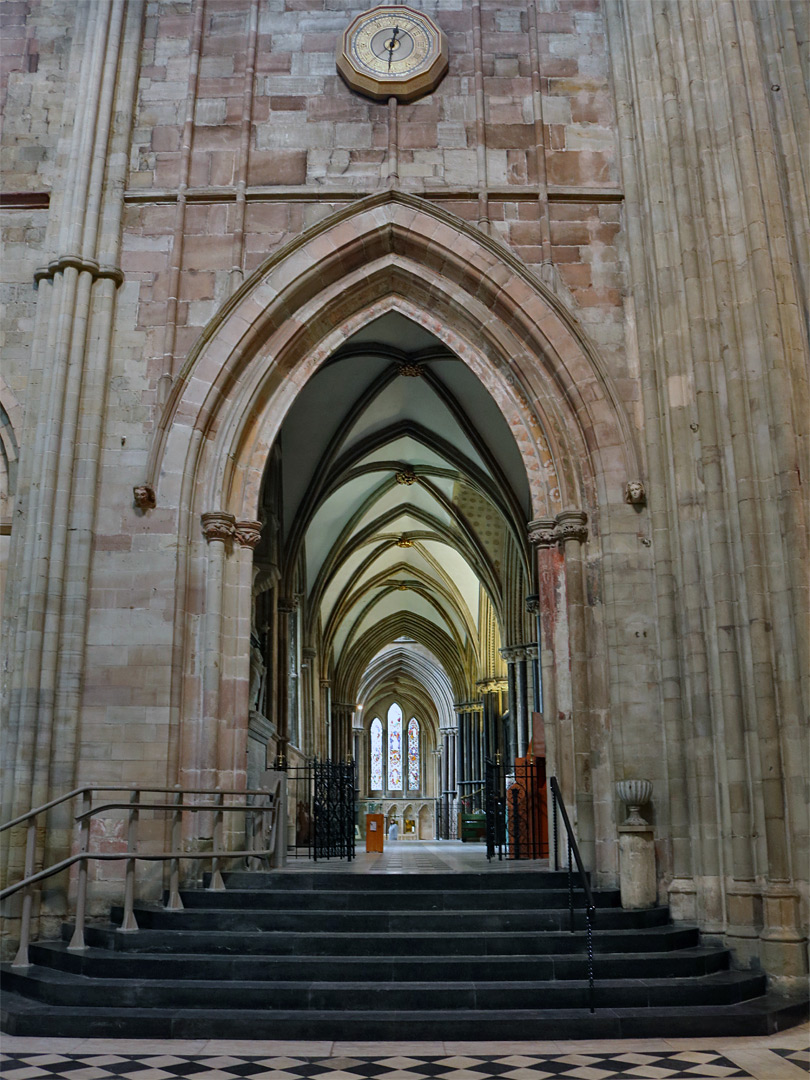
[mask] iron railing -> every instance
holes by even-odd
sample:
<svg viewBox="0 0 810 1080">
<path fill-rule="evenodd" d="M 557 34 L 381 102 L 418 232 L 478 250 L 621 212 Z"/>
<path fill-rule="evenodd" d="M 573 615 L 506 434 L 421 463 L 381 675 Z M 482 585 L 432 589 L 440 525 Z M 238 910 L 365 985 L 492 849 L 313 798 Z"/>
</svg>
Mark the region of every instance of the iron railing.
<svg viewBox="0 0 810 1080">
<path fill-rule="evenodd" d="M 567 835 L 567 857 L 569 912 L 569 924 L 571 933 L 575 933 L 573 866 L 572 857 L 576 865 L 585 899 L 585 911 L 589 992 L 589 1006 L 592 1014 L 595 1010 L 593 923 L 595 913 L 595 906 L 589 882 L 556 777 L 550 777 L 550 785 L 552 793 L 553 818 L 554 858 L 555 872 L 560 870 L 559 849 L 559 830 L 558 819 L 562 820 Z"/>
<path fill-rule="evenodd" d="M 288 791 L 295 827 L 289 848 L 291 855 L 307 857 L 317 861 L 322 859 L 337 858 L 352 860 L 355 856 L 357 812 L 356 766 L 353 761 L 320 760 L 316 758 L 299 765 L 287 767 Z"/>
<path fill-rule="evenodd" d="M 224 860 L 244 858 L 251 869 L 268 864 L 270 859 L 283 860 L 283 846 L 279 844 L 285 812 L 282 781 L 277 790 L 225 790 L 137 787 L 122 785 L 88 786 L 75 789 L 0 826 L 2 832 L 27 823 L 24 877 L 0 890 L 0 902 L 22 891 L 19 945 L 12 967 L 30 967 L 28 952 L 35 885 L 78 864 L 75 911 L 75 929 L 68 947 L 71 951 L 84 951 L 87 900 L 88 864 L 92 861 L 126 861 L 123 914 L 120 931 L 131 932 L 139 930 L 134 914 L 136 862 L 169 862 L 169 886 L 166 910 L 181 910 L 183 906 L 180 890 L 180 860 L 211 860 L 209 891 L 224 890 L 221 868 Z M 80 800 L 81 811 L 73 818 L 79 827 L 77 850 L 66 858 L 36 871 L 37 822 L 41 815 L 73 799 Z M 128 812 L 126 851 L 90 851 L 91 820 L 104 813 L 124 810 Z M 141 814 L 148 811 L 171 813 L 170 851 L 139 851 L 138 828 Z M 212 844 L 210 851 L 182 851 L 183 817 L 184 813 L 208 813 L 213 815 Z M 225 844 L 224 814 L 239 812 L 245 814 L 245 837 L 250 846 L 240 850 L 229 849 Z M 93 806 L 94 794 L 124 792 L 129 794 L 128 802 L 107 802 Z M 143 793 L 173 796 L 170 802 L 142 802 Z M 225 804 L 225 797 L 245 799 L 243 803 Z M 201 797 L 209 801 L 185 802 L 187 796 Z"/>
<path fill-rule="evenodd" d="M 523 758 L 508 764 L 490 760 L 486 761 L 485 806 L 487 818 L 487 859 L 532 860 L 549 858 L 545 761 L 543 759 Z"/>
</svg>

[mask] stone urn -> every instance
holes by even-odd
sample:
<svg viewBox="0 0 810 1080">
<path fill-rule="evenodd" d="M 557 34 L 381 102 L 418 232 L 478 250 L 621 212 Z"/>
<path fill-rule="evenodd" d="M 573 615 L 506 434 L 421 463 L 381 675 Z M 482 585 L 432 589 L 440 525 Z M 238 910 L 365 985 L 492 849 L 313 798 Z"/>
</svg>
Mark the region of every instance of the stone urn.
<svg viewBox="0 0 810 1080">
<path fill-rule="evenodd" d="M 640 816 L 639 809 L 650 802 L 652 792 L 652 783 L 645 779 L 631 779 L 617 782 L 616 787 L 619 797 L 627 807 L 628 815 L 624 823 L 626 825 L 645 825 L 649 824 Z"/>
</svg>

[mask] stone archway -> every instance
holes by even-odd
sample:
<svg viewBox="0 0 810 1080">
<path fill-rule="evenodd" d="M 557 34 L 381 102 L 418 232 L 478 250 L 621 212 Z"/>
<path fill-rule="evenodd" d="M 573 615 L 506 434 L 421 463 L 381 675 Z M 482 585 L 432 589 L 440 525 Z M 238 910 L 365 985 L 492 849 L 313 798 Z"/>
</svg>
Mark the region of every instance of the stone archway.
<svg viewBox="0 0 810 1080">
<path fill-rule="evenodd" d="M 598 617 L 587 620 L 584 544 L 596 545 L 605 534 L 612 506 L 621 502 L 622 480 L 639 472 L 628 424 L 599 359 L 560 301 L 502 245 L 420 198 L 386 191 L 327 219 L 265 262 L 205 330 L 174 387 L 156 433 L 147 480 L 156 488 L 159 505 L 175 507 L 179 520 L 178 579 L 186 591 L 177 597 L 175 651 L 185 658 L 173 689 L 173 710 L 177 725 L 177 775 L 193 785 L 244 783 L 244 730 L 228 718 L 247 715 L 252 550 L 259 538 L 257 507 L 265 461 L 281 424 L 301 386 L 350 334 L 385 312 L 398 311 L 430 331 L 470 367 L 492 395 L 512 431 L 528 474 L 533 519 L 529 537 L 537 544 L 544 626 L 548 753 L 572 805 L 581 839 L 608 875 L 614 866 L 608 692 L 603 628 Z"/>
</svg>

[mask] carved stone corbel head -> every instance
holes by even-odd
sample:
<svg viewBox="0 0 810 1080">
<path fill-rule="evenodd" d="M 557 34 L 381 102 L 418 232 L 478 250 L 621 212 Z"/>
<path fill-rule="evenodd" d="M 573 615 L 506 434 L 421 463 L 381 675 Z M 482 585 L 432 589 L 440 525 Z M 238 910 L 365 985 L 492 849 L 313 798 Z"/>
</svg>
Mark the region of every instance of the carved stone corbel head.
<svg viewBox="0 0 810 1080">
<path fill-rule="evenodd" d="M 144 511 L 150 510 L 156 508 L 156 492 L 151 484 L 138 485 L 133 488 L 134 504 L 139 510 Z"/>
</svg>

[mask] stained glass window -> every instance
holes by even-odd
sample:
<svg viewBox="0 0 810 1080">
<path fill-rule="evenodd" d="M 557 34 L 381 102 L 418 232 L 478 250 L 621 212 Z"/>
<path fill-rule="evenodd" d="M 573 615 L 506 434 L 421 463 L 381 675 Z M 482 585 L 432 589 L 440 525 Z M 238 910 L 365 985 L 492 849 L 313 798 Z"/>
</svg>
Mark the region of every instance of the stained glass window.
<svg viewBox="0 0 810 1080">
<path fill-rule="evenodd" d="M 416 718 L 411 718 L 408 727 L 408 786 L 410 790 L 418 789 L 420 784 L 419 741 L 419 726 Z"/>
<path fill-rule="evenodd" d="M 383 784 L 383 763 L 382 740 L 383 733 L 381 719 L 375 718 L 372 722 L 370 731 L 371 739 L 371 790 L 382 790 Z"/>
<path fill-rule="evenodd" d="M 388 790 L 401 790 L 403 786 L 402 769 L 402 715 L 401 710 L 397 704 L 393 704 L 388 712 Z"/>
</svg>

